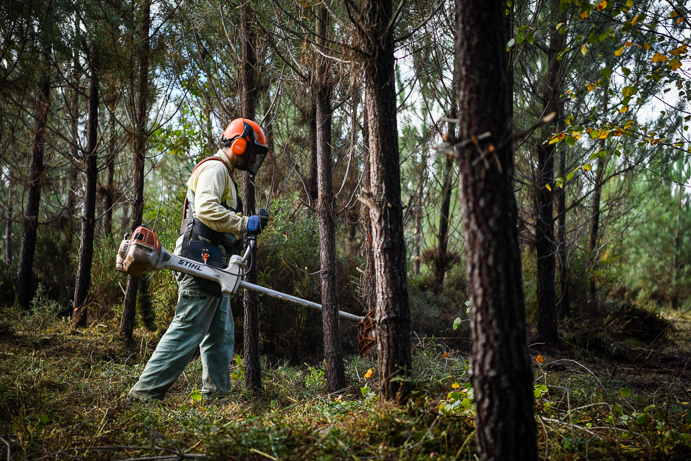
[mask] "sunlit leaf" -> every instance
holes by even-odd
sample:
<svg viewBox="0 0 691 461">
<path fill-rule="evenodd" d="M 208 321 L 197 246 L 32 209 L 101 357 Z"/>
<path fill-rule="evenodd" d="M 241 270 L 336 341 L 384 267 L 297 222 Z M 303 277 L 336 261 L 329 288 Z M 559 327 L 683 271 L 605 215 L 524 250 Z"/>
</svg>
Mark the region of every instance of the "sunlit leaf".
<svg viewBox="0 0 691 461">
<path fill-rule="evenodd" d="M 459 327 L 461 323 L 461 319 L 460 318 L 456 318 L 454 321 L 452 326 L 453 330 L 457 330 Z"/>
<path fill-rule="evenodd" d="M 598 139 L 605 139 L 609 136 L 609 132 L 606 131 L 602 131 L 600 134 Z"/>
<path fill-rule="evenodd" d="M 589 92 L 592 92 L 594 90 L 594 86 L 590 83 L 586 83 L 586 86 Z"/>
<path fill-rule="evenodd" d="M 581 135 L 582 137 L 582 132 L 578 131 L 573 131 L 571 134 L 572 137 L 576 140 L 580 139 Z"/>
<path fill-rule="evenodd" d="M 452 386 L 453 389 L 457 389 L 460 388 L 460 384 L 456 383 L 453 383 Z"/>
<path fill-rule="evenodd" d="M 551 192 L 552 190 L 549 184 L 546 184 L 545 187 Z"/>
<path fill-rule="evenodd" d="M 617 56 L 621 56 L 625 47 L 618 48 L 620 49 L 615 50 L 614 55 Z"/>
<path fill-rule="evenodd" d="M 581 51 L 582 55 L 585 55 L 587 52 L 587 48 L 585 44 L 582 44 L 580 47 L 580 53 Z"/>
<path fill-rule="evenodd" d="M 670 54 L 675 55 L 673 56 L 679 57 L 682 55 L 687 53 L 688 52 L 688 48 L 686 44 L 683 44 L 683 45 L 679 47 L 674 50 L 670 51 Z"/>
<path fill-rule="evenodd" d="M 664 55 L 658 52 L 656 52 L 651 61 L 653 63 L 660 63 L 665 61 L 668 59 L 667 56 Z"/>
<path fill-rule="evenodd" d="M 587 172 L 591 170 L 592 168 L 592 166 L 588 163 L 583 166 L 583 170 Z"/>
<path fill-rule="evenodd" d="M 597 4 L 595 8 L 596 8 L 597 11 L 600 11 L 606 8 L 607 6 L 607 1 L 605 0 L 603 0 L 601 3 Z"/>
<path fill-rule="evenodd" d="M 368 387 L 363 387 L 359 390 L 361 390 L 361 394 L 364 396 L 367 396 L 369 394 L 370 390 L 370 388 Z"/>
<path fill-rule="evenodd" d="M 190 398 L 195 401 L 198 401 L 202 399 L 202 396 L 200 392 L 196 390 L 190 394 Z"/>
<path fill-rule="evenodd" d="M 373 373 L 373 369 L 371 368 L 365 373 L 364 377 L 366 378 L 370 378 L 371 377 Z"/>
</svg>

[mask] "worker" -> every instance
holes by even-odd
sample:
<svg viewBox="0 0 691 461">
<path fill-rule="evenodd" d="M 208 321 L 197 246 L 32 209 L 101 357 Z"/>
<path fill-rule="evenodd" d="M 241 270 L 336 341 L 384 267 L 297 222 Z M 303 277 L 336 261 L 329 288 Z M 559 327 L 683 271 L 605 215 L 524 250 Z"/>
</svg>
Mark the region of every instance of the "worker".
<svg viewBox="0 0 691 461">
<path fill-rule="evenodd" d="M 256 174 L 267 153 L 265 134 L 258 124 L 250 120 L 241 118 L 232 121 L 221 137 L 221 148 L 215 155 L 204 160 L 196 166 L 187 182 L 187 192 L 182 217 L 181 236 L 176 240 L 175 254 L 219 267 L 226 267 L 231 254 L 238 254 L 244 232 L 258 234 L 268 224 L 269 214 L 261 208 L 257 215 L 244 217 L 234 174 L 238 170 Z M 175 276 L 179 287 L 175 317 L 153 353 L 138 381 L 129 392 L 130 399 L 148 402 L 161 400 L 199 348 L 203 369 L 202 397 L 221 397 L 230 391 L 230 364 L 234 349 L 234 324 L 228 294 L 221 293 L 219 285 L 215 282 L 176 272 Z"/>
</svg>

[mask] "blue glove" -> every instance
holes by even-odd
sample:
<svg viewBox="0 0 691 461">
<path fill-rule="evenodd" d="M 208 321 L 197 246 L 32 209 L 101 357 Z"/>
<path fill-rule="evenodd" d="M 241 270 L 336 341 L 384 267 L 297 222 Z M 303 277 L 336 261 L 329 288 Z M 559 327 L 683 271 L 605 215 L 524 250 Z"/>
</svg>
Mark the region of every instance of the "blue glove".
<svg viewBox="0 0 691 461">
<path fill-rule="evenodd" d="M 253 215 L 248 218 L 247 231 L 253 233 L 261 233 L 264 227 L 268 224 L 269 218 L 269 214 L 267 210 L 260 208 L 257 215 Z"/>
</svg>

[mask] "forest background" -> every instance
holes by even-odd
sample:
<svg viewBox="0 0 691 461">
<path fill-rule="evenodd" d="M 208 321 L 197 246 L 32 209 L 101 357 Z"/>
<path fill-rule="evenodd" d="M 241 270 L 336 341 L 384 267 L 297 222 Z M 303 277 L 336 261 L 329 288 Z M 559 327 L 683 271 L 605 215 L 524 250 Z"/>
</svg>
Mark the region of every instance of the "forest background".
<svg viewBox="0 0 691 461">
<path fill-rule="evenodd" d="M 166 248 L 173 249 L 178 233 L 185 183 L 195 163 L 217 151 L 221 131 L 236 116 L 254 118 L 266 131 L 271 152 L 257 177 L 240 179 L 247 212 L 262 207 L 271 209 L 271 224 L 259 239 L 257 280 L 261 285 L 325 304 L 322 222 L 332 219 L 336 291 L 329 304 L 361 316 L 375 307 L 368 196 L 378 183 L 370 176 L 373 97 L 367 90 L 367 36 L 362 30 L 367 2 L 213 2 L 35 0 L 4 2 L 0 46 L 0 191 L 5 250 L 0 283 L 3 316 L 45 308 L 81 328 L 116 324 L 123 339 L 160 338 L 173 316 L 178 290 L 168 271 L 134 280 L 114 271 L 114 256 L 121 237 L 141 222 L 154 230 Z M 688 188 L 691 183 L 688 136 L 690 81 L 688 71 L 689 18 L 686 3 L 667 1 L 508 1 L 499 28 L 505 30 L 512 112 L 513 173 L 522 279 L 529 343 L 579 350 L 581 354 L 617 355 L 611 336 L 633 338 L 652 350 L 673 328 L 664 318 L 680 319 L 691 306 L 691 215 Z M 412 339 L 467 350 L 470 344 L 469 284 L 456 146 L 482 144 L 483 134 L 458 140 L 465 113 L 459 113 L 455 2 L 395 3 L 389 32 L 395 47 L 393 122 L 386 128 L 397 144 L 400 227 Z M 321 315 L 264 297 L 257 317 L 261 355 L 272 363 L 321 365 L 325 355 Z M 233 303 L 238 350 L 243 352 L 247 310 L 239 300 Z M 345 355 L 356 353 L 356 328 L 340 324 Z M 481 155 L 476 162 L 492 163 L 492 155 Z"/>
</svg>

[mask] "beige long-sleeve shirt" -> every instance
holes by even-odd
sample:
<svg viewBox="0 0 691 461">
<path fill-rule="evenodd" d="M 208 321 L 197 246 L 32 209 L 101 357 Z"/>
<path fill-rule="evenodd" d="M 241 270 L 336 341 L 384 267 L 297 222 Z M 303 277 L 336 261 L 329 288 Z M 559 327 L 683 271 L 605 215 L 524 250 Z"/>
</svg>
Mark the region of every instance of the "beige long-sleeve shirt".
<svg viewBox="0 0 691 461">
<path fill-rule="evenodd" d="M 190 177 L 187 182 L 188 189 L 194 192 L 194 206 L 195 216 L 214 231 L 231 233 L 240 238 L 247 228 L 248 218 L 230 210 L 237 210 L 238 200 L 236 187 L 229 175 L 226 167 L 217 161 L 207 161 L 198 167 Z M 233 168 L 223 151 L 219 150 L 215 156 L 220 158 L 233 172 Z"/>
</svg>

